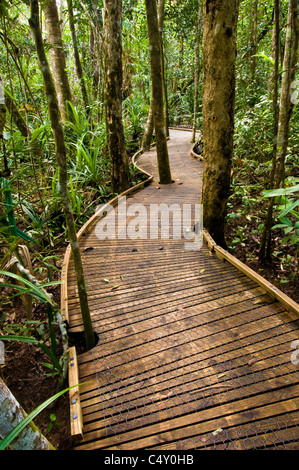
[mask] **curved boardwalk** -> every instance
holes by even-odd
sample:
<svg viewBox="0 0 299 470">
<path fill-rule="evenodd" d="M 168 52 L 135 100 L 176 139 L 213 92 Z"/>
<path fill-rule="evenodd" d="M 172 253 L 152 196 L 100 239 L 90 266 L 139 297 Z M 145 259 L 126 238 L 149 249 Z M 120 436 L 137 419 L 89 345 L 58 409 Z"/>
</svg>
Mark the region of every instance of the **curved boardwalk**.
<svg viewBox="0 0 299 470">
<path fill-rule="evenodd" d="M 83 383 L 75 405 L 71 404 L 71 421 L 79 423 L 80 416 L 74 414 L 75 406 L 81 405 L 83 425 L 83 438 L 77 440 L 75 449 L 122 449 L 126 450 L 149 449 L 169 450 L 176 449 L 299 449 L 299 387 L 298 366 L 294 360 L 294 341 L 298 340 L 299 321 L 296 312 L 298 305 L 293 303 L 290 309 L 267 293 L 266 289 L 231 263 L 223 261 L 211 251 L 205 240 L 201 250 L 185 250 L 185 237 L 166 239 L 125 239 L 99 240 L 95 233 L 97 218 L 83 230 L 80 242 L 94 327 L 99 336 L 99 342 L 93 350 L 78 356 L 78 378 L 71 367 L 71 381 Z M 142 204 L 149 212 L 150 204 L 194 204 L 200 202 L 202 163 L 190 155 L 190 133 L 185 131 L 172 131 L 168 146 L 174 184 L 166 186 L 160 185 L 158 180 L 155 150 L 143 154 L 137 164 L 155 177 L 150 184 L 127 200 L 127 205 Z M 67 271 L 67 308 L 70 331 L 83 331 L 73 269 L 71 259 Z"/>
</svg>

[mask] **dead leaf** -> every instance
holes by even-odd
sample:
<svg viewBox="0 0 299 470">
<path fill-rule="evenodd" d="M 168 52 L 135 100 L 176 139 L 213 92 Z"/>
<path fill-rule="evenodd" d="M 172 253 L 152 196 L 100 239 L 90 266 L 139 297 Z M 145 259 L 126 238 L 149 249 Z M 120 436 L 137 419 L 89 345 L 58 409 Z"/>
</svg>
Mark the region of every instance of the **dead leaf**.
<svg viewBox="0 0 299 470">
<path fill-rule="evenodd" d="M 218 434 L 224 430 L 221 428 L 220 428 L 216 429 L 216 430 L 212 432 L 212 435 L 216 436 Z"/>
<path fill-rule="evenodd" d="M 257 358 L 254 357 L 252 358 L 248 361 L 248 365 L 251 365 L 257 362 Z"/>
<path fill-rule="evenodd" d="M 226 375 L 226 373 L 222 373 L 218 375 L 218 378 L 220 378 Z"/>
</svg>

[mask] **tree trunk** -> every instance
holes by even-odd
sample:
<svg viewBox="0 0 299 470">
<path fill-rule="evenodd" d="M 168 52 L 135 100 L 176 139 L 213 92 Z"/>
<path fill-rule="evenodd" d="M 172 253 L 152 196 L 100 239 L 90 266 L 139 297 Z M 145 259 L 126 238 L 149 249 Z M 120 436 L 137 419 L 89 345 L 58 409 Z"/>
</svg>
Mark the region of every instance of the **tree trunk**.
<svg viewBox="0 0 299 470">
<path fill-rule="evenodd" d="M 172 182 L 167 144 L 166 127 L 164 110 L 163 89 L 163 77 L 162 56 L 160 36 L 158 24 L 157 7 L 155 1 L 145 0 L 150 51 L 151 73 L 152 87 L 154 123 L 156 140 L 159 176 L 161 184 L 169 184 Z"/>
<path fill-rule="evenodd" d="M 146 151 L 150 149 L 150 146 L 152 142 L 153 132 L 154 128 L 153 117 L 153 99 L 151 94 L 151 96 L 150 105 L 147 120 L 145 129 L 142 141 L 141 147 L 143 151 Z"/>
<path fill-rule="evenodd" d="M 203 225 L 219 245 L 226 247 L 224 232 L 227 203 L 230 192 L 230 180 L 233 151 L 235 84 L 236 34 L 238 20 L 239 0 L 204 0 L 204 33 L 203 38 L 204 72 L 203 119 L 204 159 L 203 188 Z"/>
<path fill-rule="evenodd" d="M 252 47 L 251 68 L 251 80 L 255 80 L 256 63 L 256 59 L 255 55 L 257 54 L 258 38 L 258 0 L 254 0 L 253 10 L 254 10 L 253 28 Z"/>
<path fill-rule="evenodd" d="M 199 85 L 200 63 L 200 57 L 199 53 L 202 21 L 202 5 L 201 0 L 199 0 L 198 22 L 196 30 L 195 56 L 194 84 L 194 106 L 193 125 L 193 129 L 191 141 L 193 143 L 195 142 L 197 122 L 198 106 Z"/>
<path fill-rule="evenodd" d="M 8 167 L 8 163 L 6 155 L 5 143 L 4 139 L 4 135 L 3 135 L 6 122 L 6 109 L 5 98 L 4 85 L 1 79 L 0 77 L 0 141 L 2 141 L 3 153 L 3 171 L 0 171 L 0 177 L 10 176 L 10 171 Z"/>
<path fill-rule="evenodd" d="M 12 394 L 4 382 L 0 378 L 0 435 L 3 440 L 26 416 L 26 413 Z M 31 421 L 14 439 L 9 446 L 10 450 L 55 450 L 51 443 L 44 437 L 32 421 Z"/>
<path fill-rule="evenodd" d="M 279 65 L 280 25 L 279 0 L 274 0 L 274 25 L 272 39 L 272 55 L 274 62 L 274 67 L 268 83 L 268 90 L 270 97 L 272 94 L 274 120 L 273 141 L 272 160 L 272 164 L 269 188 L 272 189 L 276 172 L 277 146 L 278 120 L 279 116 L 278 99 L 278 77 Z M 273 224 L 273 216 L 274 198 L 270 198 L 269 205 L 265 221 L 260 243 L 259 256 L 260 260 L 271 257 L 271 228 Z"/>
<path fill-rule="evenodd" d="M 3 83 L 1 76 L 0 79 L 0 137 L 2 140 L 6 119 L 6 105 L 5 90 L 4 81 Z"/>
<path fill-rule="evenodd" d="M 82 67 L 80 58 L 79 53 L 77 40 L 74 21 L 73 6 L 72 0 L 67 0 L 68 12 L 68 17 L 70 28 L 72 40 L 76 70 L 77 75 L 80 85 L 82 97 L 85 109 L 88 111 L 89 107 L 89 103 L 88 98 Z"/>
<path fill-rule="evenodd" d="M 47 43 L 51 46 L 50 51 L 51 64 L 53 73 L 59 106 L 63 121 L 71 119 L 71 113 L 67 106 L 67 102 L 72 102 L 72 97 L 71 90 L 66 69 L 66 63 L 59 21 L 59 17 L 56 2 L 56 0 L 48 0 L 45 3 L 45 19 L 47 34 Z"/>
<path fill-rule="evenodd" d="M 6 107 L 12 118 L 15 124 L 21 133 L 23 137 L 27 138 L 31 137 L 31 131 L 28 127 L 26 122 L 23 118 L 19 111 L 15 102 L 10 96 L 9 94 L 5 92 L 5 101 Z"/>
<path fill-rule="evenodd" d="M 271 57 L 274 62 L 274 65 L 270 72 L 268 82 L 268 92 L 273 101 L 274 98 L 273 94 L 274 92 L 275 84 L 277 83 L 278 75 L 279 60 L 280 38 L 280 31 L 279 27 L 280 23 L 279 2 L 278 0 L 274 0 L 274 9 L 273 13 L 274 23 L 272 34 L 271 49 Z"/>
<path fill-rule="evenodd" d="M 175 71 L 174 72 L 174 78 L 171 90 L 172 94 L 172 95 L 176 95 L 178 91 L 179 85 L 179 75 L 181 72 L 183 66 L 184 50 L 184 37 L 181 37 L 180 40 L 180 47 L 178 60 Z"/>
<path fill-rule="evenodd" d="M 285 158 L 287 150 L 289 134 L 289 125 L 294 105 L 291 99 L 292 90 L 291 86 L 294 81 L 296 68 L 299 36 L 298 19 L 298 0 L 289 0 L 288 15 L 284 58 L 281 88 L 280 104 L 279 109 L 279 118 L 277 140 L 277 170 L 275 183 L 275 187 L 278 188 L 280 184 L 284 179 L 285 173 Z"/>
<path fill-rule="evenodd" d="M 164 105 L 165 118 L 166 132 L 167 138 L 169 135 L 169 125 L 168 104 L 167 87 L 165 73 L 164 49 L 163 38 L 164 21 L 165 15 L 165 0 L 158 0 L 157 8 L 158 20 L 158 25 L 160 33 L 161 50 L 162 64 L 163 87 Z"/>
<path fill-rule="evenodd" d="M 87 349 L 91 349 L 95 344 L 95 336 L 93 331 L 88 302 L 82 263 L 80 251 L 77 238 L 71 203 L 69 197 L 67 184 L 68 178 L 67 172 L 66 149 L 63 130 L 59 108 L 53 80 L 43 45 L 43 41 L 39 21 L 39 7 L 38 0 L 31 0 L 31 15 L 29 22 L 34 38 L 40 69 L 42 73 L 44 87 L 48 108 L 55 144 L 55 152 L 57 163 L 59 170 L 59 189 L 65 216 L 74 261 L 81 311 L 84 327 L 86 343 Z"/>
<path fill-rule="evenodd" d="M 109 154 L 110 158 L 112 191 L 115 193 L 121 193 L 129 187 L 129 176 L 128 157 L 126 151 L 122 115 L 122 83 L 123 79 L 122 64 L 122 0 L 104 0 L 103 16 L 104 30 L 105 78 L 105 98 L 106 124 Z"/>
<path fill-rule="evenodd" d="M 288 14 L 285 47 L 280 100 L 278 120 L 275 126 L 271 179 L 271 188 L 279 188 L 284 179 L 285 169 L 285 158 L 287 150 L 289 134 L 289 125 L 294 105 L 291 99 L 292 90 L 291 86 L 294 81 L 297 57 L 299 36 L 298 19 L 298 0 L 289 0 Z M 265 258 L 271 259 L 271 231 L 274 203 L 274 198 L 270 198 L 269 206 L 265 220 L 263 233 L 261 239 L 259 257 L 262 261 Z M 278 64 L 278 48 L 276 52 L 277 66 Z M 277 139 L 275 133 L 277 130 Z"/>
</svg>

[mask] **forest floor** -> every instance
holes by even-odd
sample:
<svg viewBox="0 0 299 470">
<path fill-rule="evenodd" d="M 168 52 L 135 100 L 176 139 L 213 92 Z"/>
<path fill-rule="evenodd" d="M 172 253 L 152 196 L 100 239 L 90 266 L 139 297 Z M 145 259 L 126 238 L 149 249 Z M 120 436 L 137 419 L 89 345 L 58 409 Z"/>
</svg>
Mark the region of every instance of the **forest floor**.
<svg viewBox="0 0 299 470">
<path fill-rule="evenodd" d="M 260 263 L 258 256 L 259 245 L 256 233 L 256 220 L 246 217 L 246 212 L 241 210 L 242 214 L 237 218 L 231 218 L 227 226 L 226 233 L 228 245 L 234 248 L 231 252 L 238 258 L 278 287 L 297 302 L 299 302 L 299 285 L 298 276 L 294 277 L 294 271 L 299 268 L 294 247 L 279 248 L 279 236 L 276 237 L 275 242 L 279 256 L 273 257 L 272 261 L 267 263 Z M 5 364 L 0 367 L 0 375 L 26 412 L 29 413 L 46 400 L 57 393 L 57 377 L 48 376 L 49 370 L 42 364 L 49 361 L 43 352 L 34 345 L 18 342 L 12 342 L 6 347 L 5 356 Z M 34 420 L 39 429 L 48 439 L 57 450 L 71 450 L 73 445 L 70 432 L 69 396 L 67 391 L 51 405 L 39 414 Z M 11 324 L 20 324 L 26 320 L 26 313 L 20 299 L 11 303 L 6 304 L 0 313 L 0 329 L 6 334 L 5 328 Z M 47 324 L 47 317 L 45 309 L 42 305 L 36 304 L 33 310 L 33 319 Z M 60 285 L 48 289 L 53 295 L 58 305 L 60 304 Z M 234 198 L 231 204 L 230 210 L 236 212 L 242 208 L 242 200 Z M 240 226 L 247 228 L 243 232 L 243 242 L 235 243 L 236 234 L 240 232 Z M 59 258 L 56 266 L 61 267 L 63 259 L 65 247 L 61 247 L 58 254 Z M 287 254 L 291 255 L 292 263 L 286 263 L 282 261 Z M 53 280 L 59 280 L 59 273 L 55 271 Z M 260 209 L 255 207 L 256 212 Z"/>
<path fill-rule="evenodd" d="M 231 213 L 240 214 L 235 218 L 230 218 L 226 226 L 226 239 L 229 251 L 237 258 L 262 276 L 299 304 L 298 247 L 297 243 L 293 245 L 289 244 L 282 245 L 281 242 L 284 237 L 283 229 L 274 229 L 272 239 L 272 256 L 270 260 L 260 260 L 259 256 L 260 242 L 259 244 L 260 234 L 258 230 L 258 226 L 261 221 L 259 217 L 252 216 L 252 214 L 262 214 L 265 209 L 265 200 L 261 199 L 259 189 L 252 189 L 248 197 L 255 201 L 252 209 L 244 210 L 244 204 L 241 198 L 233 198 L 230 209 Z M 238 180 L 241 185 L 242 180 L 240 176 Z"/>
</svg>

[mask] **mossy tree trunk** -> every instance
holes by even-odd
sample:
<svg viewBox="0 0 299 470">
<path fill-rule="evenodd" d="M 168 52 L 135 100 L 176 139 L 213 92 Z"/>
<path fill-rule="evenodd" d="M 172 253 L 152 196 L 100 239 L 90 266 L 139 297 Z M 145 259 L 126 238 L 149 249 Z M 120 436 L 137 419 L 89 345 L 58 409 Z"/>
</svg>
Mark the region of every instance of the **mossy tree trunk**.
<svg viewBox="0 0 299 470">
<path fill-rule="evenodd" d="M 217 243 L 222 246 L 226 246 L 224 231 L 227 202 L 230 192 L 231 168 L 233 152 L 235 85 L 236 35 L 238 18 L 239 0 L 204 0 L 204 9 L 203 56 L 204 70 L 203 121 L 204 156 L 203 193 L 202 199 L 203 207 L 203 220 L 204 226 Z"/>
<path fill-rule="evenodd" d="M 108 145 L 111 169 L 111 177 L 112 191 L 115 193 L 120 193 L 129 188 L 129 172 L 128 157 L 126 151 L 122 115 L 122 87 L 123 79 L 122 56 L 122 0 L 104 0 L 103 17 L 104 30 L 103 33 L 104 37 L 105 87 L 105 101 L 106 123 Z"/>
<path fill-rule="evenodd" d="M 8 176 L 10 175 L 10 171 L 8 167 L 8 163 L 6 155 L 5 143 L 4 139 L 4 135 L 3 135 L 6 122 L 6 111 L 5 96 L 4 85 L 0 76 L 0 142 L 2 142 L 3 160 L 3 171 L 0 171 L 0 177 Z"/>
<path fill-rule="evenodd" d="M 150 51 L 151 73 L 152 86 L 153 108 L 153 114 L 156 142 L 159 176 L 161 184 L 169 184 L 172 182 L 167 143 L 166 125 L 164 112 L 163 85 L 163 71 L 160 35 L 158 23 L 157 6 L 155 1 L 145 0 Z"/>
<path fill-rule="evenodd" d="M 169 123 L 168 100 L 168 95 L 166 78 L 165 73 L 164 47 L 163 30 L 164 30 L 165 8 L 165 0 L 158 0 L 157 7 L 158 20 L 158 24 L 160 35 L 161 50 L 162 68 L 163 86 L 164 106 L 165 118 L 166 132 L 167 138 L 169 135 Z"/>
<path fill-rule="evenodd" d="M 289 0 L 287 24 L 284 53 L 283 70 L 281 84 L 281 89 L 279 107 L 279 112 L 274 108 L 275 116 L 274 141 L 273 150 L 271 181 L 270 180 L 271 188 L 278 189 L 283 182 L 285 175 L 285 159 L 287 151 L 289 136 L 289 126 L 294 106 L 291 97 L 293 91 L 291 87 L 295 77 L 298 50 L 299 36 L 298 11 L 298 0 Z M 274 198 L 270 198 L 268 209 L 264 224 L 264 228 L 261 239 L 259 257 L 262 260 L 266 258 L 270 259 L 272 242 L 271 237 L 271 232 L 274 204 Z M 277 89 L 273 99 L 277 99 Z M 275 57 L 278 61 L 278 50 Z M 278 10 L 276 12 L 278 19 Z M 280 26 L 276 26 L 278 30 Z M 274 106 L 278 104 L 274 102 Z"/>
<path fill-rule="evenodd" d="M 150 105 L 147 120 L 143 137 L 141 147 L 143 151 L 146 151 L 150 149 L 150 145 L 152 144 L 153 132 L 154 128 L 153 117 L 153 99 L 151 94 Z"/>
<path fill-rule="evenodd" d="M 89 106 L 89 102 L 82 67 L 79 52 L 77 39 L 75 27 L 75 23 L 73 9 L 73 4 L 72 0 L 67 0 L 68 12 L 68 17 L 71 35 L 75 62 L 77 76 L 80 84 L 82 98 L 85 108 L 88 114 Z"/>
<path fill-rule="evenodd" d="M 15 102 L 7 92 L 5 90 L 5 103 L 6 107 L 19 131 L 21 132 L 22 136 L 26 138 L 31 137 L 31 131 L 27 125 L 27 124 L 22 115 L 21 115 Z"/>
<path fill-rule="evenodd" d="M 31 15 L 29 22 L 34 38 L 40 68 L 43 78 L 44 89 L 47 101 L 48 108 L 55 144 L 55 151 L 56 159 L 59 171 L 59 190 L 66 221 L 69 238 L 72 250 L 76 275 L 81 312 L 83 321 L 86 341 L 86 348 L 91 349 L 95 344 L 95 336 L 93 330 L 88 303 L 84 274 L 80 251 L 77 239 L 76 231 L 71 203 L 69 197 L 67 184 L 68 180 L 65 142 L 59 107 L 53 79 L 43 45 L 43 40 L 39 22 L 39 7 L 38 0 L 31 0 Z"/>
<path fill-rule="evenodd" d="M 195 58 L 194 81 L 194 100 L 193 123 L 193 129 L 192 133 L 191 142 L 194 143 L 196 136 L 197 120 L 198 108 L 199 86 L 200 64 L 200 44 L 202 24 L 202 4 L 201 0 L 199 0 L 198 23 L 196 29 L 195 53 Z"/>
<path fill-rule="evenodd" d="M 45 20 L 47 35 L 47 41 L 50 46 L 50 51 L 51 65 L 54 78 L 58 101 L 61 114 L 63 120 L 71 119 L 71 112 L 67 105 L 67 102 L 72 102 L 72 95 L 66 68 L 66 61 L 64 51 L 64 47 L 62 39 L 56 0 L 47 0 L 45 3 Z"/>
</svg>

